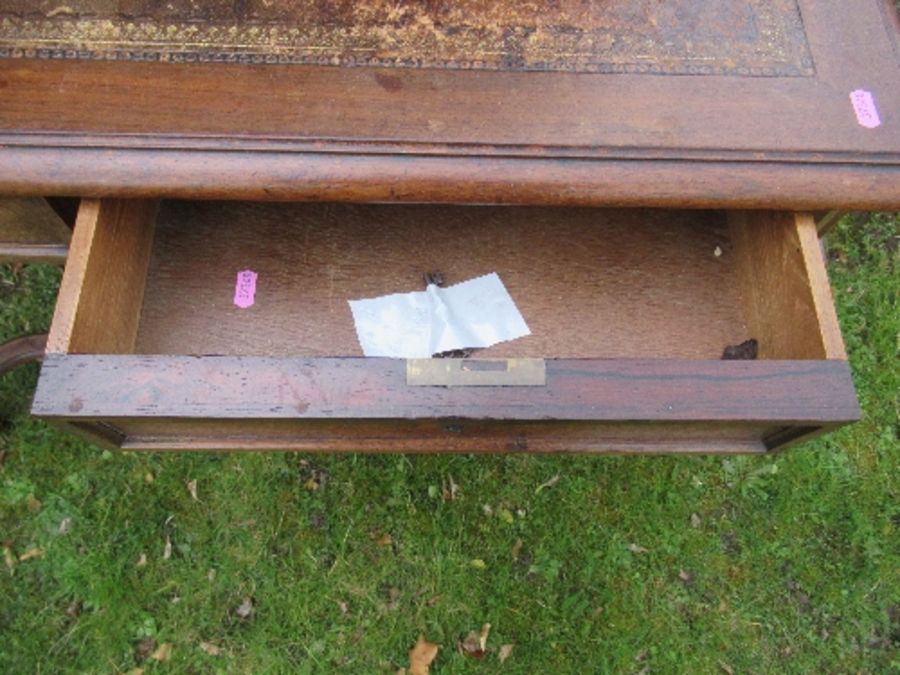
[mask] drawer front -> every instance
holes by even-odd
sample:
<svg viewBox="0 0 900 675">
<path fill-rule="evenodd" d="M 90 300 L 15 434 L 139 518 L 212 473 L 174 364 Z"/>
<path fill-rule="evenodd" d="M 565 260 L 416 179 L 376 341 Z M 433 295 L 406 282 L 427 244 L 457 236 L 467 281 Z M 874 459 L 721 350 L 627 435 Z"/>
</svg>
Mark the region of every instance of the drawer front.
<svg viewBox="0 0 900 675">
<path fill-rule="evenodd" d="M 163 203 L 106 200 L 83 203 L 32 411 L 106 444 L 149 449 L 294 449 L 340 451 L 446 451 L 763 452 L 858 418 L 859 412 L 811 216 L 773 212 L 679 212 L 541 208 Z M 451 283 L 496 270 L 533 330 L 531 336 L 480 351 L 477 357 L 544 359 L 547 376 L 542 386 L 410 386 L 403 360 L 362 357 L 346 300 L 417 288 L 423 273 L 439 267 Z M 231 303 L 235 272 L 249 266 L 260 278 L 257 304 L 244 310 Z M 757 360 L 721 360 L 724 348 L 752 338 L 759 344 Z"/>
</svg>

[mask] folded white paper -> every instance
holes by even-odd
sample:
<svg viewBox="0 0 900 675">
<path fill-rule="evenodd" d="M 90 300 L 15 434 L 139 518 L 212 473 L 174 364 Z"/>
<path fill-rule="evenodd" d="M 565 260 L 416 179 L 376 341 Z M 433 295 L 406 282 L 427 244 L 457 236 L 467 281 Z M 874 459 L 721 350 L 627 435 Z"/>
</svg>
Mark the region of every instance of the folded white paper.
<svg viewBox="0 0 900 675">
<path fill-rule="evenodd" d="M 429 284 L 425 291 L 388 295 L 374 298 L 349 301 L 361 347 L 366 356 L 401 358 L 427 358 L 437 353 L 458 349 L 487 347 L 497 343 L 529 335 L 529 329 L 498 275 L 493 273 L 444 288 Z"/>
</svg>

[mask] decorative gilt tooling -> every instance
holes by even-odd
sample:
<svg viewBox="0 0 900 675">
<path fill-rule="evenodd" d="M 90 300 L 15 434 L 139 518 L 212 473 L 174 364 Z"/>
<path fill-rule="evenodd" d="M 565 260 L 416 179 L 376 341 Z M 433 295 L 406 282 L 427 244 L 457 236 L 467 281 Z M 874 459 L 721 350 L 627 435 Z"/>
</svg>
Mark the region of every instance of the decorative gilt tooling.
<svg viewBox="0 0 900 675">
<path fill-rule="evenodd" d="M 292 63 L 329 65 L 492 70 L 764 76 L 812 76 L 814 70 L 796 0 L 593 0 L 370 0 L 361 3 L 348 0 L 174 0 L 165 3 L 154 0 L 0 0 L 0 57 L 137 60 L 176 62 Z"/>
</svg>

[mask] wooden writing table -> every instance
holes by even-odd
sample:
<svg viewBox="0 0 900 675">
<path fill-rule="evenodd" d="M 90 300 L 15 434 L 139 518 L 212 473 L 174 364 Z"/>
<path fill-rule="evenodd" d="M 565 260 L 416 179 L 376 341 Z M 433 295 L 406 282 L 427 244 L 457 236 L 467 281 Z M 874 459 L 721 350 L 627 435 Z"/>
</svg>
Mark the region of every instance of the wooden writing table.
<svg viewBox="0 0 900 675">
<path fill-rule="evenodd" d="M 119 3 L 79 0 L 45 13 L 24 0 L 0 0 L 0 193 L 14 199 L 54 196 L 82 198 L 33 412 L 100 442 L 130 448 L 481 451 L 763 452 L 857 418 L 859 413 L 816 234 L 813 211 L 900 208 L 900 34 L 892 4 L 878 0 L 597 1 L 288 3 Z M 361 358 L 346 299 L 415 290 L 424 272 L 440 268 L 450 283 L 496 270 L 532 327 L 531 336 L 477 353 L 479 359 L 544 358 L 545 386 L 475 386 L 411 386 L 405 361 Z M 245 311 L 231 303 L 235 272 L 246 267 L 259 272 L 258 301 Z M 721 360 L 723 348 L 753 338 L 759 345 L 757 360 Z"/>
</svg>

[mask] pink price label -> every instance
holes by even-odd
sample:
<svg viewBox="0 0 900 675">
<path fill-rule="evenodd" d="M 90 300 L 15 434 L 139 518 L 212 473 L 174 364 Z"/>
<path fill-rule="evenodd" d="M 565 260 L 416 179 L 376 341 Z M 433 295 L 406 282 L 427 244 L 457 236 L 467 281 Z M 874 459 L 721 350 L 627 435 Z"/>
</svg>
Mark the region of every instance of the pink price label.
<svg viewBox="0 0 900 675">
<path fill-rule="evenodd" d="M 872 129 L 879 127 L 881 125 L 881 121 L 875 102 L 873 95 L 870 91 L 860 89 L 851 92 L 849 95 L 858 123 L 865 128 Z"/>
<path fill-rule="evenodd" d="M 251 307 L 254 303 L 255 299 L 256 285 L 258 274 L 250 270 L 238 271 L 234 296 L 234 304 L 238 307 L 244 309 Z"/>
</svg>

